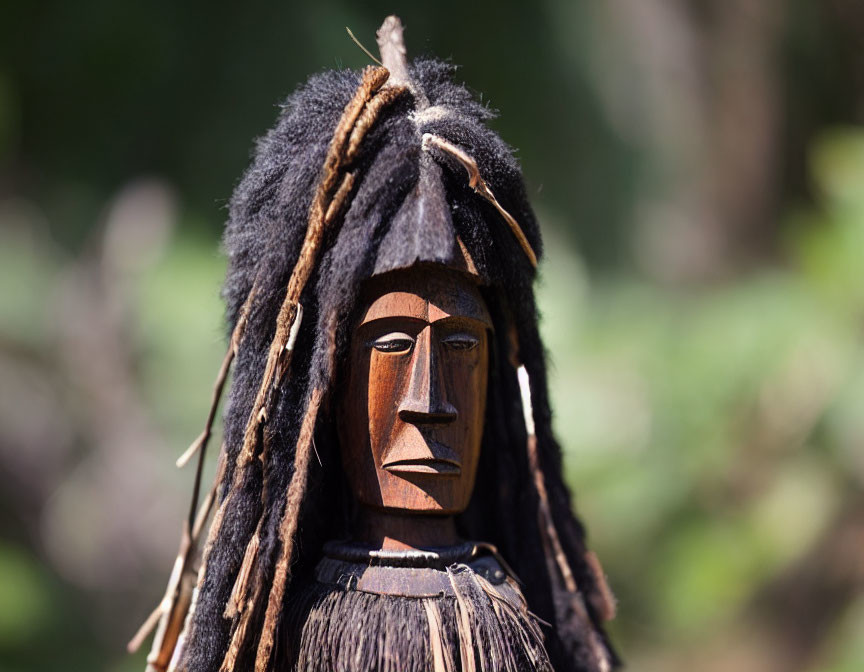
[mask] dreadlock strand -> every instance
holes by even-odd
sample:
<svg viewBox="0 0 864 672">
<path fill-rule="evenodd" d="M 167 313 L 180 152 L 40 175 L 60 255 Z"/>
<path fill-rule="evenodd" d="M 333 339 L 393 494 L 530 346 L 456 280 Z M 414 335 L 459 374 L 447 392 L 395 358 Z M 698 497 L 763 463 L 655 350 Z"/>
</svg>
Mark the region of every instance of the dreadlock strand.
<svg viewBox="0 0 864 672">
<path fill-rule="evenodd" d="M 269 496 L 270 484 L 267 469 L 262 469 L 262 482 L 261 503 L 265 510 L 259 518 L 254 532 L 247 545 L 241 565 L 230 596 L 226 605 L 224 615 L 225 619 L 234 619 L 245 607 L 251 576 L 258 563 L 262 530 L 266 516 L 266 506 Z M 272 439 L 271 432 L 262 431 L 264 445 L 260 457 L 261 465 L 268 465 L 272 446 Z M 302 305 L 298 304 L 298 315 L 289 337 L 289 348 L 293 346 L 299 320 L 302 316 Z"/>
<path fill-rule="evenodd" d="M 338 175 L 338 170 L 343 163 L 343 153 L 345 142 L 350 136 L 358 119 L 372 96 L 379 92 L 389 77 L 389 72 L 385 67 L 367 66 L 362 73 L 361 83 L 352 99 L 346 106 L 341 119 L 334 132 L 323 167 L 323 173 L 317 196 L 329 194 L 336 182 Z"/>
<path fill-rule="evenodd" d="M 270 485 L 269 470 L 265 468 L 262 472 L 262 489 L 261 493 L 262 513 L 258 520 L 255 530 L 246 547 L 243 559 L 223 614 L 224 618 L 235 621 L 235 628 L 232 638 L 232 644 L 225 662 L 226 670 L 233 670 L 238 656 L 246 640 L 250 621 L 260 605 L 260 600 L 265 580 L 264 574 L 265 570 L 261 565 L 261 538 L 263 525 L 268 516 L 266 505 L 269 497 Z M 272 446 L 272 432 L 262 429 L 263 447 L 260 457 L 262 465 L 268 465 Z M 302 316 L 302 306 L 298 304 L 298 315 L 289 338 L 289 347 L 293 346 L 297 324 Z M 253 580 L 252 597 L 249 596 L 250 584 Z"/>
<path fill-rule="evenodd" d="M 260 538 L 262 517 L 248 544 L 237 577 L 224 613 L 225 619 L 234 619 L 244 609 L 253 568 L 256 563 L 260 546 Z"/>
<path fill-rule="evenodd" d="M 237 668 L 237 662 L 248 635 L 252 616 L 256 609 L 262 590 L 263 583 L 260 574 L 256 574 L 253 584 L 253 591 L 240 613 L 239 619 L 235 621 L 230 643 L 218 672 L 234 672 Z"/>
<path fill-rule="evenodd" d="M 315 426 L 323 394 L 321 388 L 316 387 L 313 391 L 302 423 L 297 445 L 294 474 L 289 485 L 279 533 L 281 552 L 276 566 L 255 663 L 255 672 L 265 672 L 269 663 L 273 647 L 276 622 L 281 608 L 294 548 L 294 537 L 298 524 L 299 512 L 306 490 Z"/>
<path fill-rule="evenodd" d="M 362 134 L 352 135 L 354 126 L 374 95 L 387 80 L 386 69 L 369 67 L 364 72 L 360 87 L 346 107 L 334 133 L 322 169 L 322 175 L 310 209 L 309 222 L 299 257 L 288 283 L 286 295 L 277 318 L 276 331 L 269 351 L 267 364 L 244 436 L 244 445 L 237 457 L 241 467 L 235 474 L 235 483 L 242 481 L 242 473 L 255 454 L 261 422 L 266 420 L 274 380 L 281 380 L 290 363 L 292 333 L 296 332 L 297 321 L 300 316 L 299 298 L 314 269 L 326 226 L 334 220 L 346 201 L 354 184 L 355 173 L 345 173 L 334 195 L 333 190 L 339 178 L 340 167 L 345 164 L 345 143 L 351 136 L 359 143 L 385 105 L 396 97 L 388 94 L 383 104 L 374 105 L 374 114 L 365 116 Z M 264 513 L 247 547 L 241 568 L 225 610 L 226 618 L 241 616 L 235 626 L 230 645 L 221 669 L 227 672 L 233 670 L 238 656 L 247 638 L 250 620 L 261 593 L 263 580 L 259 572 L 253 572 L 258 560 L 260 543 L 260 531 Z M 277 566 L 259 651 L 259 658 L 265 648 L 268 663 L 272 646 L 273 610 L 270 605 L 273 601 L 274 592 L 283 594 L 287 573 L 281 567 L 286 547 L 291 548 L 293 536 L 293 530 L 283 540 L 283 554 Z M 299 456 L 304 437 L 301 432 L 292 486 L 300 473 L 302 483 L 293 508 L 302 502 L 308 469 L 308 456 L 301 468 Z M 253 573 L 255 577 L 253 595 L 245 599 Z M 266 475 L 261 498 L 266 499 Z M 266 454 L 261 454 L 262 463 L 266 463 Z M 316 414 L 320 397 L 315 403 Z M 289 501 L 292 493 L 289 485 Z"/>
<path fill-rule="evenodd" d="M 266 468 L 262 474 L 262 485 L 261 500 L 264 511 L 259 518 L 254 532 L 247 546 L 242 563 L 223 614 L 226 619 L 233 619 L 233 630 L 229 647 L 219 672 L 235 672 L 237 660 L 244 648 L 249 632 L 249 627 L 255 614 L 260 611 L 261 599 L 265 583 L 264 569 L 260 566 L 261 551 L 260 547 L 262 529 L 266 516 L 266 503 L 269 492 L 269 481 Z M 272 437 L 269 432 L 262 432 L 264 446 L 260 457 L 263 465 L 267 465 L 272 445 Z M 250 579 L 252 583 L 252 594 L 249 595 Z"/>
<path fill-rule="evenodd" d="M 321 176 L 310 210 L 307 228 L 298 259 L 289 279 L 285 297 L 276 320 L 276 329 L 269 351 L 266 366 L 246 428 L 243 446 L 237 458 L 241 466 L 250 463 L 256 451 L 256 426 L 266 419 L 274 378 L 281 378 L 290 363 L 290 353 L 285 352 L 288 336 L 296 316 L 300 296 L 314 269 L 325 233 L 326 214 L 333 190 L 337 183 L 345 144 L 358 118 L 371 97 L 383 86 L 389 75 L 387 69 L 370 66 L 363 70 L 361 83 L 352 99 L 346 106 L 332 137 L 322 169 Z"/>
</svg>

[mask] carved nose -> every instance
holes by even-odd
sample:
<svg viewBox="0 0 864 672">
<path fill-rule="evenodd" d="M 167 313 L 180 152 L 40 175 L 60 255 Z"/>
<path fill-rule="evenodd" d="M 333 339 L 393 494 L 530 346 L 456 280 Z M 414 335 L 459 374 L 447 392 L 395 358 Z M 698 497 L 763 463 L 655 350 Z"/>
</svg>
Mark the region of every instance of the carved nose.
<svg viewBox="0 0 864 672">
<path fill-rule="evenodd" d="M 459 412 L 447 401 L 444 381 L 436 349 L 431 342 L 431 328 L 426 327 L 419 335 L 414 350 L 411 373 L 406 393 L 398 410 L 398 416 L 402 421 L 416 425 L 431 424 L 446 424 L 455 421 Z"/>
</svg>

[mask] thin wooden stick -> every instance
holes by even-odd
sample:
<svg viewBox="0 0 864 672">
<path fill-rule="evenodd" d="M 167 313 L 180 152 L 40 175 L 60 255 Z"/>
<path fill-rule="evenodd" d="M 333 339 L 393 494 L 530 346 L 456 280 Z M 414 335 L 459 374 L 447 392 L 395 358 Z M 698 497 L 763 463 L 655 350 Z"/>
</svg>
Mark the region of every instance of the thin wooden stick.
<svg viewBox="0 0 864 672">
<path fill-rule="evenodd" d="M 348 34 L 354 43 L 372 60 L 379 65 L 383 67 L 383 63 L 370 52 L 359 40 L 347 25 L 345 28 Z"/>
<path fill-rule="evenodd" d="M 201 504 L 193 529 L 193 539 L 199 542 L 205 524 L 211 513 L 216 501 L 218 489 L 224 475 L 227 461 L 224 443 L 220 448 L 218 465 L 216 475 L 210 489 Z"/>
<path fill-rule="evenodd" d="M 161 601 L 147 618 L 143 624 L 139 628 L 127 644 L 127 652 L 134 653 L 138 650 L 145 640 L 158 624 L 161 617 L 164 612 L 164 608 Z"/>
<path fill-rule="evenodd" d="M 127 644 L 127 649 L 131 654 L 138 650 L 146 638 L 159 626 L 162 619 L 169 619 L 181 600 L 180 592 L 181 582 L 195 556 L 203 527 L 212 510 L 218 487 L 224 473 L 226 459 L 223 450 L 220 455 L 219 466 L 212 485 L 199 510 L 190 535 L 187 520 L 184 524 L 178 554 L 162 600 Z M 168 642 L 163 633 L 161 640 L 154 640 L 150 656 L 156 658 L 171 658 L 167 650 L 170 646 L 172 653 L 176 640 Z"/>
<path fill-rule="evenodd" d="M 517 221 L 502 207 L 485 181 L 480 174 L 476 161 L 462 149 L 439 136 L 424 132 L 422 139 L 422 148 L 427 151 L 430 146 L 438 149 L 448 154 L 458 161 L 465 169 L 468 175 L 469 185 L 476 193 L 492 204 L 508 224 L 511 230 L 534 268 L 539 264 L 534 251 Z"/>
<path fill-rule="evenodd" d="M 376 34 L 382 65 L 389 70 L 391 75 L 391 82 L 395 85 L 409 86 L 409 79 L 407 65 L 407 52 L 404 41 L 404 33 L 401 21 L 397 16 L 387 16 Z"/>
<path fill-rule="evenodd" d="M 212 431 L 212 427 L 225 382 L 231 365 L 235 356 L 235 350 L 232 343 L 228 348 L 221 364 L 213 390 L 211 403 L 204 429 L 201 433 L 189 447 L 176 461 L 176 466 L 180 468 L 184 467 L 199 450 L 203 453 Z"/>
<path fill-rule="evenodd" d="M 213 388 L 210 407 L 203 431 L 176 462 L 178 467 L 184 467 L 197 451 L 198 459 L 188 515 L 181 534 L 181 541 L 175 565 L 175 571 L 171 574 L 164 598 L 128 643 L 127 648 L 130 652 L 136 651 L 147 637 L 159 623 L 159 617 L 167 615 L 176 607 L 178 590 L 182 576 L 187 570 L 196 549 L 201 529 L 212 508 L 216 489 L 225 465 L 220 461 L 217 477 L 202 509 L 206 513 L 203 517 L 199 515 L 198 504 L 206 447 L 212 432 L 212 427 L 230 368 L 244 333 L 252 303 L 257 293 L 257 277 L 241 309 L 239 317 L 231 336 L 228 349 L 221 364 Z"/>
<path fill-rule="evenodd" d="M 608 584 L 606 576 L 598 557 L 595 552 L 588 550 L 585 554 L 586 563 L 594 576 L 598 591 L 598 599 L 592 602 L 597 609 L 601 618 L 606 621 L 615 619 L 617 608 L 617 601 Z"/>
<path fill-rule="evenodd" d="M 210 407 L 204 429 L 191 445 L 176 461 L 176 465 L 179 469 L 186 465 L 191 458 L 197 451 L 205 449 L 211 435 L 213 425 L 218 407 L 229 371 L 243 337 L 252 303 L 258 291 L 257 277 L 241 309 L 239 317 L 231 336 L 228 348 L 217 375 L 213 388 Z"/>
</svg>

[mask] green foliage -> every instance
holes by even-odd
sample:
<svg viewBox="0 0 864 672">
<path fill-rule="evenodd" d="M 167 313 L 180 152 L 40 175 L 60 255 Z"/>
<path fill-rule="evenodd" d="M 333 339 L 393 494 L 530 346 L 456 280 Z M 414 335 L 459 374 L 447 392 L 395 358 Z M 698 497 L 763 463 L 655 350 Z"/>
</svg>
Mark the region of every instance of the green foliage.
<svg viewBox="0 0 864 672">
<path fill-rule="evenodd" d="M 690 24 L 704 28 L 726 2 L 707 3 L 703 12 L 673 12 L 678 3 L 633 3 L 633 13 L 604 2 L 440 2 L 401 7 L 411 53 L 436 53 L 464 66 L 457 74 L 504 114 L 492 124 L 517 148 L 548 242 L 540 293 L 558 435 L 564 445 L 566 476 L 621 606 L 613 635 L 631 669 L 692 670 L 687 651 L 723 651 L 717 669 L 744 670 L 735 655 L 751 645 L 765 656 L 790 647 L 780 608 L 762 610 L 772 585 L 814 563 L 824 571 L 813 582 L 843 573 L 843 556 L 822 551 L 864 489 L 864 127 L 822 128 L 860 108 L 857 33 L 852 54 L 820 3 L 788 4 L 784 60 L 770 62 L 767 107 L 783 107 L 773 159 L 783 220 L 762 223 L 781 238 L 781 260 L 712 286 L 669 286 L 646 279 L 620 261 L 629 255 L 644 187 L 679 179 L 677 196 L 699 200 L 701 183 L 663 153 L 690 152 L 689 143 L 734 143 L 733 133 L 693 135 L 693 111 L 727 101 L 726 72 L 687 91 L 701 71 L 675 59 L 682 52 L 731 68 L 755 46 L 724 38 L 699 50 L 707 35 L 683 30 Z M 367 43 L 390 4 L 349 2 L 240 4 L 155 2 L 139 5 L 82 0 L 78 3 L 9 3 L 0 22 L 0 442 L 4 481 L 0 502 L 0 670 L 141 670 L 144 652 L 129 658 L 122 647 L 160 593 L 172 558 L 137 558 L 125 548 L 98 549 L 107 567 L 137 560 L 123 593 L 114 584 L 76 582 L 47 550 L 42 515 L 105 438 L 93 408 L 100 391 L 79 378 L 106 363 L 86 342 L 108 324 L 128 388 L 110 392 L 141 412 L 118 420 L 159 445 L 124 473 L 157 462 L 163 470 L 151 505 L 186 497 L 192 475 L 174 469 L 173 460 L 200 431 L 225 342 L 219 287 L 224 269 L 216 238 L 225 216 L 224 202 L 247 159 L 251 140 L 273 123 L 275 103 L 310 73 L 328 66 L 362 67 L 367 59 L 340 31 L 346 23 Z M 112 198 L 144 174 L 180 193 L 182 215 L 166 223 L 165 247 L 133 251 L 133 269 L 111 261 L 104 238 Z M 864 668 L 864 597 L 847 590 L 806 672 L 857 672 Z M 642 56 L 657 59 L 656 68 L 627 70 L 625 51 L 641 39 Z M 176 518 L 137 543 L 155 547 L 179 532 L 180 506 Z M 95 492 L 79 509 L 123 506 L 122 487 L 102 501 Z M 91 544 L 95 522 L 86 519 L 64 555 Z M 747 100 L 732 108 L 736 115 L 759 114 L 760 102 Z M 806 180 L 797 158 L 810 146 Z M 725 153 L 694 154 L 706 162 Z M 723 96 L 687 97 L 717 89 Z"/>
<path fill-rule="evenodd" d="M 819 194 L 818 206 L 794 213 L 789 241 L 790 261 L 784 268 L 764 270 L 720 286 L 689 290 L 671 289 L 630 277 L 613 276 L 591 281 L 575 273 L 567 248 L 553 243 L 541 296 L 546 340 L 554 367 L 552 380 L 557 429 L 566 449 L 568 476 L 596 547 L 622 602 L 618 628 L 626 644 L 669 638 L 682 644 L 710 641 L 710 635 L 751 618 L 752 604 L 767 581 L 792 570 L 816 549 L 845 504 L 864 485 L 864 357 L 860 327 L 864 309 L 864 129 L 846 129 L 826 134 L 814 147 L 811 166 Z M 864 600 L 850 596 L 850 608 L 823 656 L 838 663 L 829 670 L 861 669 L 861 616 Z"/>
<path fill-rule="evenodd" d="M 0 606 L 0 651 L 14 645 L 33 644 L 37 633 L 48 622 L 51 603 L 48 581 L 33 557 L 22 548 L 3 542 L 0 547 Z"/>
</svg>

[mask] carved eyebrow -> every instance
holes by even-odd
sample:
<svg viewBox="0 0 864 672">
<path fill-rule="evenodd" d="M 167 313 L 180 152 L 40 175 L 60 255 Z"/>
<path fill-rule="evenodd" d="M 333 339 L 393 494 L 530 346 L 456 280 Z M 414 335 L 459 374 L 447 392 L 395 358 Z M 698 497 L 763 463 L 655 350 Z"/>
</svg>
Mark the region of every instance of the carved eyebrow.
<svg viewBox="0 0 864 672">
<path fill-rule="evenodd" d="M 473 328 L 482 331 L 486 330 L 494 332 L 494 325 L 489 321 L 470 316 L 458 315 L 448 315 L 432 322 L 425 319 L 401 315 L 388 315 L 362 321 L 357 327 L 365 330 L 389 324 L 395 329 L 399 329 L 400 325 L 411 325 L 419 330 L 431 325 L 460 327 Z"/>
<path fill-rule="evenodd" d="M 473 316 L 461 315 L 449 315 L 433 321 L 429 324 L 446 327 L 451 326 L 458 329 L 459 327 L 474 328 L 483 331 L 487 330 L 494 331 L 494 327 L 491 322 Z"/>
<path fill-rule="evenodd" d="M 409 324 L 421 327 L 428 325 L 429 323 L 426 319 L 405 315 L 385 315 L 367 319 L 364 318 L 358 326 L 365 328 L 380 324 L 390 323 L 396 325 L 394 328 L 398 328 L 398 324 Z"/>
<path fill-rule="evenodd" d="M 473 350 L 481 341 L 481 337 L 466 330 L 459 330 L 443 337 L 441 341 L 453 349 L 463 351 Z"/>
<path fill-rule="evenodd" d="M 428 302 L 409 292 L 399 292 L 379 297 L 366 308 L 360 323 L 361 325 L 381 319 L 412 319 L 425 321 L 428 317 L 429 309 Z"/>
<path fill-rule="evenodd" d="M 444 319 L 460 319 L 471 320 L 491 329 L 493 325 L 486 306 L 482 301 L 478 302 L 468 301 L 450 303 L 445 300 L 443 304 L 436 301 L 422 298 L 410 292 L 397 292 L 392 294 L 380 297 L 371 303 L 360 322 L 360 326 L 382 319 L 393 319 L 416 320 L 429 324 L 438 322 Z"/>
</svg>

